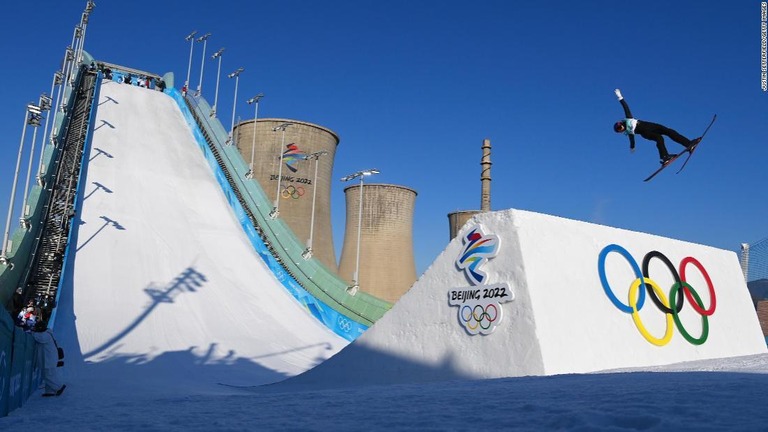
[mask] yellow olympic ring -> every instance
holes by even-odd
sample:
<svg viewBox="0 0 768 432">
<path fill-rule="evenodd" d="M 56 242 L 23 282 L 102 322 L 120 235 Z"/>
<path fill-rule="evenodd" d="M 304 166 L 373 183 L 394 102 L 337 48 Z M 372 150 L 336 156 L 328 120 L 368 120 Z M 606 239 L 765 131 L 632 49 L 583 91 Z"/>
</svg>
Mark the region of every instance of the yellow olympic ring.
<svg viewBox="0 0 768 432">
<path fill-rule="evenodd" d="M 649 333 L 642 322 L 639 315 L 637 307 L 638 295 L 639 288 L 641 285 L 641 279 L 637 278 L 632 284 L 629 291 L 629 305 L 632 309 L 632 318 L 638 330 L 647 341 L 657 346 L 664 346 L 672 339 L 674 324 L 673 315 L 665 313 L 666 323 L 666 330 L 663 338 L 659 339 Z M 670 307 L 668 299 L 656 282 L 648 278 L 642 278 L 646 285 L 651 287 L 657 295 L 664 306 Z"/>
</svg>

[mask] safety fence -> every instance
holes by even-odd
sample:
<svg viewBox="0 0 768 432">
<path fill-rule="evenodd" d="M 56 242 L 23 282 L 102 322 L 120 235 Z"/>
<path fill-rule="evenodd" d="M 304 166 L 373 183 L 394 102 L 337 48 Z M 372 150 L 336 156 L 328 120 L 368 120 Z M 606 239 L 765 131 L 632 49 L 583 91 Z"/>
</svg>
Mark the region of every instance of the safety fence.
<svg viewBox="0 0 768 432">
<path fill-rule="evenodd" d="M 3 313 L 0 316 L 0 417 L 5 416 L 11 411 L 22 406 L 29 396 L 35 392 L 41 381 L 41 364 L 40 353 L 33 338 L 15 325 L 9 314 Z"/>
<path fill-rule="evenodd" d="M 768 280 L 768 238 L 766 238 L 751 244 L 744 243 L 741 247 L 740 260 L 742 270 L 746 281 L 751 282 L 765 279 Z"/>
</svg>

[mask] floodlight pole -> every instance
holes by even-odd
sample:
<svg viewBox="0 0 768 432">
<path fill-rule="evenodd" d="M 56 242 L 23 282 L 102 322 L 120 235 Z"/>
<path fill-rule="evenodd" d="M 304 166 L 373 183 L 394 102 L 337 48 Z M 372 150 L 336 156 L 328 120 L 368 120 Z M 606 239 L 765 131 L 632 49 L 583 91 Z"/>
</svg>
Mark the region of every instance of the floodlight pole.
<svg viewBox="0 0 768 432">
<path fill-rule="evenodd" d="M 29 222 L 25 217 L 27 210 L 27 202 L 29 194 L 30 182 L 33 164 L 35 146 L 37 134 L 40 124 L 39 117 L 30 125 L 34 127 L 32 141 L 30 147 L 30 152 L 25 186 L 24 191 L 24 196 L 21 209 L 20 220 L 22 227 L 29 229 Z M 42 111 L 47 110 L 43 107 L 51 105 L 47 101 L 51 99 L 44 93 L 39 97 L 39 103 L 37 107 L 38 110 L 36 114 L 40 117 Z"/>
<path fill-rule="evenodd" d="M 85 10 L 82 15 L 81 22 L 80 26 L 82 30 L 82 33 L 80 39 L 79 51 L 77 52 L 76 61 L 78 63 L 82 62 L 83 58 L 83 55 L 85 36 L 90 13 L 92 12 L 95 6 L 95 2 L 88 0 Z"/>
<path fill-rule="evenodd" d="M 353 275 L 353 285 L 346 288 L 349 294 L 354 296 L 359 291 L 359 266 L 360 256 L 361 234 L 362 215 L 363 203 L 363 197 L 364 177 L 380 173 L 380 171 L 376 169 L 370 169 L 357 172 L 342 178 L 341 181 L 349 181 L 360 177 L 360 195 L 359 199 L 358 222 L 357 242 L 356 261 L 355 271 Z"/>
<path fill-rule="evenodd" d="M 220 77 L 221 66 L 222 54 L 226 48 L 220 48 L 217 52 L 213 54 L 212 59 L 219 59 L 218 63 L 218 67 L 216 85 L 215 95 L 214 102 L 210 115 L 212 117 L 216 117 L 216 113 L 218 97 Z"/>
<path fill-rule="evenodd" d="M 45 105 L 42 97 L 40 103 L 41 110 L 48 111 L 50 112 L 46 117 L 43 136 L 41 141 L 40 150 L 41 150 L 39 164 L 36 179 L 39 185 L 43 186 L 43 157 L 48 131 L 48 126 L 50 118 L 55 116 L 55 112 L 52 108 L 53 104 L 53 93 L 56 85 L 61 84 L 62 76 L 61 71 L 56 71 L 53 78 L 50 95 L 47 99 Z M 51 126 L 51 134 L 53 128 Z"/>
<path fill-rule="evenodd" d="M 211 34 L 212 33 L 207 33 L 199 38 L 198 37 L 197 42 L 203 42 L 203 49 L 201 65 L 200 80 L 196 92 L 196 96 L 200 96 L 201 94 L 203 77 L 205 60 L 205 53 L 207 45 L 207 41 Z"/>
<path fill-rule="evenodd" d="M 320 156 L 328 154 L 328 152 L 324 150 L 309 154 L 304 157 L 305 160 L 315 160 L 315 166 L 313 182 L 313 192 L 311 213 L 310 232 L 309 237 L 306 244 L 307 246 L 301 256 L 305 259 L 309 259 L 313 253 L 312 247 L 314 222 L 315 218 L 315 209 L 317 185 L 318 168 Z"/>
<path fill-rule="evenodd" d="M 65 86 L 70 85 L 71 87 L 70 77 L 73 65 L 74 53 L 73 49 L 69 45 L 66 49 L 65 53 L 64 68 L 63 67 L 64 73 L 65 84 L 61 91 L 65 91 Z M 66 102 L 62 102 L 61 97 L 57 105 L 60 101 L 62 105 L 56 107 L 57 110 L 61 109 L 62 112 L 65 112 Z"/>
<path fill-rule="evenodd" d="M 78 24 L 75 28 L 75 44 L 73 47 L 73 55 L 69 78 L 70 85 L 74 84 L 75 75 L 77 71 L 79 63 L 78 58 L 79 58 L 80 48 L 82 41 L 82 26 Z"/>
<path fill-rule="evenodd" d="M 280 191 L 282 171 L 282 167 L 284 154 L 285 138 L 285 132 L 286 128 L 293 125 L 293 123 L 284 123 L 279 126 L 274 128 L 273 131 L 282 130 L 282 143 L 279 150 L 279 166 L 278 173 L 276 194 L 273 208 L 269 215 L 273 219 L 279 215 L 279 207 Z"/>
<path fill-rule="evenodd" d="M 32 118 L 28 115 L 34 110 L 38 111 L 40 110 L 31 103 L 29 103 L 25 112 L 21 139 L 19 147 L 14 177 L 10 199 L 8 213 L 6 221 L 4 236 L 2 246 L 2 250 L 0 253 L 0 263 L 4 264 L 8 263 L 7 254 L 8 256 L 8 243 L 10 231 L 10 225 L 13 212 L 16 192 L 21 161 L 27 125 L 31 122 Z"/>
<path fill-rule="evenodd" d="M 256 135 L 256 128 L 258 116 L 258 112 L 259 102 L 264 95 L 260 93 L 247 101 L 248 104 L 255 104 L 255 109 L 254 122 L 252 130 L 252 141 L 251 158 L 249 168 L 249 170 L 246 174 L 246 178 L 252 179 L 254 175 L 254 159 L 255 155 Z"/>
<path fill-rule="evenodd" d="M 244 70 L 243 66 L 234 71 L 234 72 L 229 74 L 227 78 L 235 78 L 235 86 L 233 103 L 232 116 L 231 126 L 227 140 L 225 144 L 234 144 L 234 129 L 236 108 L 237 102 L 237 97 L 239 80 L 239 76 Z"/>
<path fill-rule="evenodd" d="M 190 50 L 189 55 L 188 70 L 186 80 L 184 86 L 189 91 L 189 85 L 191 69 L 192 61 L 193 49 L 195 40 L 194 36 L 197 34 L 197 30 L 193 31 L 187 36 L 185 38 L 186 41 L 190 41 Z"/>
</svg>

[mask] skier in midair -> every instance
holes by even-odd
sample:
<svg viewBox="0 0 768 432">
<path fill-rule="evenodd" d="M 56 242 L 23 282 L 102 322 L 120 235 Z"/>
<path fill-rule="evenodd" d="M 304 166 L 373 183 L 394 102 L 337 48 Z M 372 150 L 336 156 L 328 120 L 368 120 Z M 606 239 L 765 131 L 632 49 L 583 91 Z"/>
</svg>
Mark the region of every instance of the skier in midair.
<svg viewBox="0 0 768 432">
<path fill-rule="evenodd" d="M 639 135 L 648 140 L 655 141 L 659 154 L 660 162 L 663 166 L 674 158 L 676 154 L 669 154 L 664 142 L 663 134 L 667 136 L 687 149 L 691 149 L 702 140 L 700 137 L 693 140 L 687 138 L 676 131 L 665 126 L 655 123 L 637 119 L 633 117 L 631 112 L 619 89 L 615 89 L 614 91 L 624 110 L 625 118 L 614 123 L 614 131 L 618 133 L 623 133 L 629 137 L 630 145 L 630 151 L 634 153 L 635 143 L 634 135 Z"/>
</svg>

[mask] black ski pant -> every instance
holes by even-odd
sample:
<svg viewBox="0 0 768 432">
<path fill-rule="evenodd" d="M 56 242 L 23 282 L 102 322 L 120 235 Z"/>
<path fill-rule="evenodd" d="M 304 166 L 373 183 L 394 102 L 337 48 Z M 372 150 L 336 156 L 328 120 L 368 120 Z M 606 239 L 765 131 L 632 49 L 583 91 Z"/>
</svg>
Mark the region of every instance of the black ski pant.
<svg viewBox="0 0 768 432">
<path fill-rule="evenodd" d="M 663 135 L 666 135 L 674 141 L 682 145 L 688 149 L 691 145 L 691 140 L 678 133 L 677 131 L 656 123 L 643 121 L 638 121 L 637 125 L 635 129 L 635 133 L 648 140 L 655 141 L 659 153 L 660 159 L 664 159 L 668 154 L 664 141 Z"/>
</svg>

